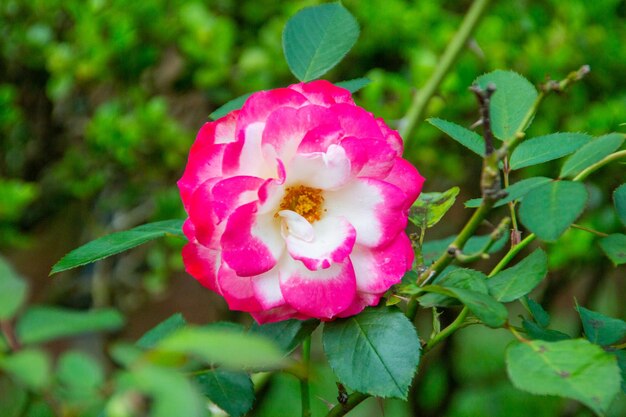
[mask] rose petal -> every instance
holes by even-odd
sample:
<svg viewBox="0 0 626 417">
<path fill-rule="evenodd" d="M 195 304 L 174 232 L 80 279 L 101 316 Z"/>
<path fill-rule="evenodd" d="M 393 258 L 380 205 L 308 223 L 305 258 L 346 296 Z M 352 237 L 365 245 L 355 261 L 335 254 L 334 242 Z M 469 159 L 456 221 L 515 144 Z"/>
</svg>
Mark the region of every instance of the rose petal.
<svg viewBox="0 0 626 417">
<path fill-rule="evenodd" d="M 395 238 L 406 226 L 407 216 L 404 211 L 405 195 L 401 189 L 387 182 L 371 178 L 359 178 L 336 191 L 325 191 L 325 215 L 347 218 L 356 230 L 356 243 L 370 247 L 377 247 L 386 244 Z"/>
<path fill-rule="evenodd" d="M 221 240 L 224 261 L 241 277 L 247 277 L 261 274 L 273 268 L 284 250 L 284 241 L 279 231 L 279 220 L 273 214 L 257 215 L 257 202 L 251 202 L 236 209 L 229 218 Z"/>
<path fill-rule="evenodd" d="M 289 254 L 295 259 L 300 261 L 309 269 L 313 271 L 328 268 L 333 264 L 344 261 L 350 254 L 356 239 L 356 232 L 353 226 L 344 218 L 327 216 L 311 224 L 301 216 L 294 212 L 290 212 L 301 218 L 299 222 L 293 221 L 285 240 Z M 305 239 L 309 236 L 298 233 L 299 229 L 305 229 L 301 223 L 311 226 L 312 239 Z M 279 212 L 282 218 L 284 216 L 283 212 Z"/>
<path fill-rule="evenodd" d="M 357 295 L 350 306 L 345 310 L 338 314 L 337 317 L 342 318 L 353 316 L 361 312 L 365 308 L 369 306 L 376 306 L 380 301 L 382 294 L 357 293 Z"/>
<path fill-rule="evenodd" d="M 342 147 L 337 145 L 330 145 L 326 153 L 299 154 L 293 159 L 287 171 L 286 185 L 303 185 L 314 188 L 326 190 L 339 188 L 350 180 L 351 164 Z"/>
<path fill-rule="evenodd" d="M 237 176 L 218 181 L 211 189 L 212 206 L 213 210 L 217 217 L 217 221 L 220 222 L 226 218 L 238 207 L 244 204 L 258 200 L 258 191 L 265 181 L 261 178 L 248 176 Z"/>
<path fill-rule="evenodd" d="M 401 158 L 397 158 L 393 167 L 384 180 L 398 187 L 405 193 L 406 197 L 404 208 L 408 210 L 419 195 L 422 189 L 425 179 L 411 163 Z"/>
<path fill-rule="evenodd" d="M 301 83 L 290 85 L 289 88 L 299 92 L 307 98 L 311 103 L 316 104 L 323 105 L 327 107 L 335 104 L 344 103 L 353 105 L 354 103 L 350 91 L 346 89 L 337 86 L 325 80 L 318 80 L 307 83 Z"/>
<path fill-rule="evenodd" d="M 197 243 L 190 242 L 183 247 L 182 256 L 186 272 L 195 278 L 204 286 L 214 291 L 219 292 L 219 288 L 217 282 L 217 273 L 219 265 L 219 252 L 205 247 Z"/>
<path fill-rule="evenodd" d="M 348 158 L 351 162 L 352 176 L 370 177 L 384 179 L 392 169 L 396 159 L 396 152 L 386 141 L 378 139 L 368 139 L 370 138 L 359 139 L 352 137 L 348 137 L 341 140 L 341 145 L 344 149 Z"/>
<path fill-rule="evenodd" d="M 270 323 L 277 322 L 290 319 L 294 319 L 305 320 L 311 318 L 298 312 L 298 311 L 287 305 L 278 307 L 268 310 L 255 312 L 251 312 L 252 317 L 260 324 Z"/>
<path fill-rule="evenodd" d="M 281 291 L 286 301 L 295 309 L 308 316 L 326 320 L 333 317 L 350 306 L 355 296 L 356 286 L 353 268 L 349 258 L 340 263 L 333 264 L 330 268 L 312 271 L 306 268 L 303 264 L 288 257 L 284 257 L 281 261 L 279 268 Z"/>
<path fill-rule="evenodd" d="M 403 276 L 411 267 L 414 255 L 410 241 L 405 233 L 400 233 L 397 238 L 388 245 L 382 248 L 372 249 L 357 244 L 350 255 L 354 268 L 357 284 L 357 290 L 360 292 L 373 293 L 383 293 L 388 290 L 391 286 L 400 282 Z"/>
<path fill-rule="evenodd" d="M 217 275 L 217 280 L 221 294 L 228 304 L 229 309 L 249 312 L 263 310 L 260 304 L 257 300 L 253 285 L 254 277 L 246 277 L 238 276 L 226 263 L 222 262 Z"/>
<path fill-rule="evenodd" d="M 252 281 L 253 290 L 256 298 L 262 308 L 266 310 L 278 307 L 285 305 L 285 301 L 280 288 L 278 267 L 273 269 L 261 275 L 254 277 Z"/>
</svg>

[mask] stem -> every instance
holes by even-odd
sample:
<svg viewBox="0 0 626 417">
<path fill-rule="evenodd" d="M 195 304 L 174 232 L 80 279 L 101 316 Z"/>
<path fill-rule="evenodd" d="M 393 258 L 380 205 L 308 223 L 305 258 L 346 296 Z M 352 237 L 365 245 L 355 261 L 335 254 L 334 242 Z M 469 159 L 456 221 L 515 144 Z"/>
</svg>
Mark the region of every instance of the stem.
<svg viewBox="0 0 626 417">
<path fill-rule="evenodd" d="M 608 163 L 626 156 L 626 150 L 622 150 L 614 153 L 607 156 L 603 159 L 580 172 L 576 177 L 574 177 L 573 181 L 583 181 L 589 175 Z"/>
<path fill-rule="evenodd" d="M 606 237 L 610 235 L 590 228 L 580 225 L 574 223 L 574 224 L 571 225 L 571 227 L 591 233 L 601 237 Z"/>
<path fill-rule="evenodd" d="M 537 237 L 534 233 L 529 235 L 518 244 L 512 247 L 507 253 L 493 269 L 488 276 L 489 279 L 498 273 L 507 266 L 510 261 L 523 249 Z"/>
<path fill-rule="evenodd" d="M 338 404 L 331 409 L 325 417 L 342 417 L 370 396 L 364 393 L 354 392 L 348 396 L 348 399 L 342 404 Z"/>
<path fill-rule="evenodd" d="M 310 398 L 309 388 L 310 362 L 311 336 L 306 337 L 302 344 L 302 361 L 305 368 L 305 377 L 301 378 L 300 381 L 301 401 L 302 407 L 302 417 L 311 417 Z"/>
<path fill-rule="evenodd" d="M 475 0 L 465 16 L 461 25 L 451 41 L 446 48 L 434 72 L 429 79 L 424 87 L 415 94 L 412 102 L 406 114 L 402 120 L 402 124 L 399 130 L 400 135 L 404 138 L 408 151 L 414 142 L 410 140 L 410 135 L 422 117 L 428 104 L 446 75 L 460 54 L 476 27 L 478 23 L 491 1 L 492 0 Z"/>
<path fill-rule="evenodd" d="M 429 351 L 456 331 L 466 325 L 465 320 L 469 312 L 468 306 L 464 306 L 460 313 L 452 323 L 434 336 L 428 342 L 423 351 L 423 355 Z"/>
</svg>

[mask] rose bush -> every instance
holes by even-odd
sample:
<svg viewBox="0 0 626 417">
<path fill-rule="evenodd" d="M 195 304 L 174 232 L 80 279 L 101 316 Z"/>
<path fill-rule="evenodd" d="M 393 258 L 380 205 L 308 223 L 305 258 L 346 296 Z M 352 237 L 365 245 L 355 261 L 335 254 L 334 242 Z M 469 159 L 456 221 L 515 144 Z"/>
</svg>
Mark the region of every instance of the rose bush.
<svg viewBox="0 0 626 417">
<path fill-rule="evenodd" d="M 222 295 L 231 309 L 250 312 L 259 323 L 295 318 L 316 318 L 324 320 L 357 314 L 366 306 L 377 304 L 381 296 L 410 269 L 414 254 L 405 230 L 409 208 L 420 193 L 424 179 L 412 165 L 402 158 L 403 143 L 397 132 L 354 103 L 349 91 L 325 81 L 315 81 L 252 94 L 242 108 L 202 127 L 191 149 L 186 169 L 178 184 L 183 203 L 188 215 L 183 229 L 190 242 L 182 249 L 186 270 L 205 286 Z"/>
</svg>

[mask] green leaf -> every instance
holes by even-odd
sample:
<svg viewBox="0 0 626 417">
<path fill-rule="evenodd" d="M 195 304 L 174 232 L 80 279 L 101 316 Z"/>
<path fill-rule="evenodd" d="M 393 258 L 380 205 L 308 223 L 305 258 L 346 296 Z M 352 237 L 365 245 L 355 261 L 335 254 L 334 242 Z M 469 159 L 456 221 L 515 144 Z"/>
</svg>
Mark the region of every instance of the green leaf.
<svg viewBox="0 0 626 417">
<path fill-rule="evenodd" d="M 566 160 L 561 170 L 559 177 L 573 177 L 585 169 L 594 164 L 615 151 L 621 146 L 624 141 L 624 135 L 619 133 L 614 133 L 605 135 L 591 141 L 586 144 L 570 157 Z"/>
<path fill-rule="evenodd" d="M 545 328 L 536 323 L 523 319 L 522 321 L 522 325 L 528 337 L 532 339 L 537 339 L 551 342 L 556 341 L 572 339 L 569 335 L 559 331 Z"/>
<path fill-rule="evenodd" d="M 352 93 L 354 93 L 371 83 L 370 79 L 364 77 L 358 78 L 350 80 L 343 81 L 335 83 L 335 85 L 344 88 L 348 90 Z"/>
<path fill-rule="evenodd" d="M 2 399 L 0 402 L 0 416 L 7 417 L 20 417 L 24 415 L 24 411 L 28 403 L 28 394 L 26 390 L 17 384 L 11 379 L 5 376 L 0 376 L 0 398 Z"/>
<path fill-rule="evenodd" d="M 508 317 L 508 312 L 504 305 L 498 302 L 487 294 L 476 291 L 459 288 L 444 287 L 437 285 L 428 285 L 421 288 L 425 291 L 432 292 L 456 298 L 460 301 L 480 320 L 487 326 L 495 328 L 501 327 L 506 321 Z"/>
<path fill-rule="evenodd" d="M 54 307 L 35 306 L 28 309 L 17 323 L 16 331 L 18 339 L 24 344 L 36 344 L 89 332 L 117 330 L 124 325 L 124 317 L 115 309 L 103 309 L 87 311 L 78 311 Z"/>
<path fill-rule="evenodd" d="M 218 369 L 211 370 L 196 377 L 196 381 L 202 393 L 232 417 L 238 417 L 243 415 L 251 409 L 255 398 L 254 387 L 250 378 L 246 373 L 227 371 Z"/>
<path fill-rule="evenodd" d="M 472 269 L 458 268 L 446 273 L 442 273 L 433 283 L 440 286 L 448 288 L 457 288 L 471 290 L 484 294 L 488 294 L 487 277 L 481 272 Z M 432 292 L 424 295 L 418 299 L 422 307 L 428 308 L 436 306 L 448 306 L 458 304 L 457 298 Z"/>
<path fill-rule="evenodd" d="M 212 112 L 208 117 L 212 120 L 216 120 L 225 116 L 232 111 L 241 109 L 246 101 L 253 93 L 246 93 L 227 102 Z"/>
<path fill-rule="evenodd" d="M 581 318 L 585 335 L 586 338 L 593 343 L 603 346 L 607 346 L 618 342 L 626 336 L 626 323 L 622 320 L 606 316 L 583 307 L 578 306 L 577 309 Z"/>
<path fill-rule="evenodd" d="M 25 349 L 3 358 L 0 358 L 0 369 L 9 374 L 17 381 L 18 381 L 28 388 L 36 391 L 40 391 L 49 385 L 51 373 L 51 364 L 50 359 L 44 350 L 34 349 Z"/>
<path fill-rule="evenodd" d="M 4 258 L 0 256 L 0 320 L 6 320 L 11 319 L 22 305 L 26 298 L 28 288 L 26 283 L 23 278 L 18 275 Z"/>
<path fill-rule="evenodd" d="M 458 187 L 453 187 L 442 193 L 437 192 L 425 193 L 421 193 L 419 197 L 414 203 L 410 209 L 409 214 L 409 220 L 416 226 L 420 228 L 430 228 L 439 222 L 445 214 L 453 205 L 460 190 Z"/>
<path fill-rule="evenodd" d="M 70 351 L 64 353 L 59 360 L 57 364 L 57 379 L 66 387 L 74 391 L 97 390 L 105 382 L 105 376 L 101 365 L 91 356 L 85 353 L 78 351 Z"/>
<path fill-rule="evenodd" d="M 507 196 L 499 200 L 495 203 L 494 207 L 499 207 L 513 201 L 520 200 L 529 192 L 533 189 L 539 186 L 553 181 L 553 179 L 546 177 L 532 177 L 517 182 L 506 188 Z M 472 199 L 465 202 L 465 207 L 470 208 L 479 207 L 482 201 L 481 197 L 480 198 Z"/>
<path fill-rule="evenodd" d="M 526 195 L 520 205 L 519 214 L 521 222 L 541 239 L 545 241 L 556 241 L 561 235 L 581 214 L 586 204 L 588 193 L 584 185 L 578 182 L 564 181 L 555 181 L 535 188 Z"/>
<path fill-rule="evenodd" d="M 155 366 L 148 365 L 133 368 L 132 372 L 126 372 L 119 375 L 117 383 L 118 389 L 124 389 L 134 393 L 138 391 L 150 397 L 150 417 L 171 417 L 175 416 L 196 417 L 207 417 L 206 405 L 203 397 L 194 385 L 182 374 L 177 371 Z M 115 414 L 115 410 L 124 409 L 124 403 L 116 400 L 124 398 L 119 395 L 113 397 L 107 406 L 105 415 L 109 416 L 118 415 L 136 415 L 135 411 L 125 410 L 124 414 Z"/>
<path fill-rule="evenodd" d="M 485 143 L 483 137 L 477 133 L 452 122 L 436 118 L 426 119 L 429 123 L 445 133 L 453 139 L 473 152 L 481 157 L 485 155 Z"/>
<path fill-rule="evenodd" d="M 542 327 L 547 327 L 550 323 L 550 317 L 547 311 L 538 303 L 532 299 L 528 298 L 529 297 L 524 297 L 529 310 L 532 316 L 537 323 Z"/>
<path fill-rule="evenodd" d="M 613 196 L 614 203 L 618 216 L 624 225 L 626 226 L 626 183 L 621 185 L 614 191 Z"/>
<path fill-rule="evenodd" d="M 609 407 L 613 399 L 620 389 L 620 372 L 615 357 L 601 348 L 583 339 L 574 339 L 555 342 L 535 341 L 524 343 L 516 343 L 509 346 L 506 353 L 507 372 L 514 386 L 534 394 L 545 395 L 555 395 L 577 400 L 585 404 L 598 414 L 603 415 Z"/>
<path fill-rule="evenodd" d="M 248 333 L 241 333 L 230 330 L 205 328 L 185 327 L 168 336 L 157 344 L 156 348 L 163 351 L 193 355 L 210 364 L 221 365 L 232 369 L 251 368 L 279 368 L 284 362 L 284 353 L 271 341 L 264 337 Z"/>
<path fill-rule="evenodd" d="M 137 342 L 137 346 L 146 349 L 153 348 L 156 344 L 169 335 L 184 327 L 187 323 L 182 314 L 180 313 L 176 313 L 144 334 Z"/>
<path fill-rule="evenodd" d="M 622 234 L 611 234 L 611 235 L 604 237 L 600 239 L 599 244 L 602 249 L 607 256 L 611 259 L 615 266 L 620 265 L 626 263 L 626 235 Z"/>
<path fill-rule="evenodd" d="M 283 50 L 289 67 L 293 74 L 301 81 L 310 81 L 320 77 L 340 62 L 353 46 L 359 36 L 359 25 L 351 13 L 339 3 L 330 3 L 317 6 L 304 8 L 289 19 L 284 29 L 282 38 Z"/>
<path fill-rule="evenodd" d="M 555 133 L 526 140 L 519 145 L 511 154 L 509 163 L 512 170 L 518 169 L 554 160 L 570 154 L 574 152 L 593 138 L 585 133 Z"/>
<path fill-rule="evenodd" d="M 408 390 L 418 365 L 420 356 L 420 344 L 415 328 L 402 312 L 392 306 L 382 308 L 368 308 L 358 315 L 325 323 L 323 335 L 324 349 L 332 369 L 342 383 L 354 390 L 380 397 L 392 397 L 406 399 Z"/>
<path fill-rule="evenodd" d="M 494 135 L 501 140 L 510 140 L 519 132 L 523 131 L 529 126 L 523 126 L 524 121 L 528 113 L 533 107 L 538 95 L 537 91 L 533 85 L 526 79 L 517 73 L 510 71 L 497 70 L 478 77 L 475 81 L 480 87 L 484 89 L 491 83 L 495 84 L 496 90 L 490 100 L 491 125 Z"/>
<path fill-rule="evenodd" d="M 155 239 L 167 236 L 175 236 L 184 238 L 182 231 L 183 220 L 166 220 L 142 225 L 126 231 L 117 232 L 92 241 L 70 252 L 54 265 L 50 273 L 50 275 L 90 263 L 100 260 L 112 255 L 120 253 Z"/>
<path fill-rule="evenodd" d="M 543 250 L 538 249 L 514 266 L 504 270 L 487 280 L 490 294 L 497 300 L 504 303 L 513 301 L 527 294 L 535 288 L 545 277 L 547 273 L 547 256 Z"/>
<path fill-rule="evenodd" d="M 275 342 L 285 353 L 290 353 L 308 336 L 319 326 L 319 320 L 308 320 L 304 321 L 295 319 L 261 325 L 254 323 L 250 331 L 254 334 L 258 334 L 268 338 Z"/>
</svg>

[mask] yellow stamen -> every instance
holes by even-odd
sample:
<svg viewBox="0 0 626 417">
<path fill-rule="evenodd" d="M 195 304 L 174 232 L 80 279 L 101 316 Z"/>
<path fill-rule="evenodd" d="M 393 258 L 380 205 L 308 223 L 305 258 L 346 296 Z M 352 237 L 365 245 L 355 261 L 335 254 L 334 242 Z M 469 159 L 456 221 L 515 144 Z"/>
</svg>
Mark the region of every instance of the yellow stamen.
<svg viewBox="0 0 626 417">
<path fill-rule="evenodd" d="M 286 193 L 280 205 L 280 210 L 289 210 L 294 211 L 302 216 L 311 223 L 320 220 L 322 212 L 322 205 L 324 201 L 322 190 L 300 185 L 300 186 L 289 187 L 286 189 Z"/>
</svg>

